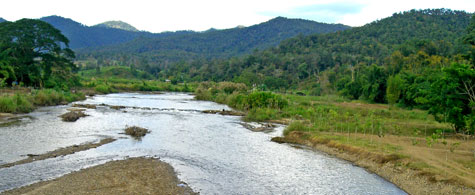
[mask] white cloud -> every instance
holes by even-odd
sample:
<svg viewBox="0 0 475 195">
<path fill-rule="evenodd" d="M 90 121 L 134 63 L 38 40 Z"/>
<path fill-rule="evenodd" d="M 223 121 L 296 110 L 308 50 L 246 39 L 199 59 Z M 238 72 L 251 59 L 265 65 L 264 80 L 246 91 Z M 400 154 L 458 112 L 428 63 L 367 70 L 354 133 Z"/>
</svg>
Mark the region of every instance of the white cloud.
<svg viewBox="0 0 475 195">
<path fill-rule="evenodd" d="M 325 22 L 337 22 L 353 26 L 357 26 L 392 15 L 395 12 L 424 8 L 439 8 L 443 7 L 458 10 L 475 11 L 475 0 L 438 0 L 410 1 L 406 0 L 392 1 L 361 0 L 357 1 L 301 0 L 288 1 L 284 0 L 249 0 L 233 1 L 211 0 L 190 1 L 182 0 L 138 0 L 132 1 L 118 0 L 114 1 L 108 0 L 87 0 L 77 1 L 55 0 L 10 0 L 1 3 L 0 16 L 8 20 L 15 20 L 23 18 L 37 18 L 52 15 L 57 15 L 69 18 L 87 25 L 92 25 L 110 20 L 121 20 L 129 23 L 139 29 L 155 32 L 181 30 L 206 30 L 212 27 L 221 29 L 234 27 L 238 25 L 243 25 L 247 26 L 263 22 L 277 16 L 297 17 Z M 357 5 L 362 7 L 356 12 L 350 9 L 347 13 L 339 11 L 327 6 L 339 4 L 343 7 L 350 5 Z M 307 6 L 313 10 L 301 10 Z M 319 7 L 324 10 L 320 10 L 318 5 L 327 5 Z"/>
</svg>

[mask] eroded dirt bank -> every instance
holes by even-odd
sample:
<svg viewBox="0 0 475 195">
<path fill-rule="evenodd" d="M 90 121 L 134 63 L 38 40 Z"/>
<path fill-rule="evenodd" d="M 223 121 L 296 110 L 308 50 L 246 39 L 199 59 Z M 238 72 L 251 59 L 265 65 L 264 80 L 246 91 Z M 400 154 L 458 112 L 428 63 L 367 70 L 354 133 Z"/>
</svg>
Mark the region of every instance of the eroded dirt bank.
<svg viewBox="0 0 475 195">
<path fill-rule="evenodd" d="M 42 160 L 50 158 L 54 158 L 58 156 L 62 156 L 72 154 L 76 152 L 87 150 L 94 148 L 96 148 L 102 145 L 110 143 L 116 140 L 117 139 L 109 138 L 105 138 L 96 143 L 87 143 L 79 145 L 75 145 L 63 148 L 58 149 L 44 154 L 27 154 L 28 158 L 18 161 L 11 163 L 0 165 L 0 168 L 5 168 L 13 166 L 18 165 L 29 163 L 35 161 Z"/>
<path fill-rule="evenodd" d="M 339 144 L 331 141 L 325 140 L 313 139 L 311 138 L 303 132 L 291 132 L 284 137 L 276 137 L 271 140 L 278 143 L 300 144 L 309 146 L 316 150 L 324 152 L 335 157 L 349 161 L 356 165 L 364 168 L 380 176 L 393 183 L 410 194 L 475 194 L 475 189 L 451 180 L 443 181 L 439 181 L 436 175 L 421 171 L 412 169 L 402 166 L 404 159 L 389 155 L 383 155 L 366 151 L 346 145 Z"/>
</svg>

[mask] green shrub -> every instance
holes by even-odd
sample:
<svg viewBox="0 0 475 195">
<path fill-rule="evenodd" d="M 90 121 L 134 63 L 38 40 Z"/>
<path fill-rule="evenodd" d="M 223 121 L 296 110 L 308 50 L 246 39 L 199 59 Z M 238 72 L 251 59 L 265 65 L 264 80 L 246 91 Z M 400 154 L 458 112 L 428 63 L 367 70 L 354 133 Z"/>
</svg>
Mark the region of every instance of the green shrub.
<svg viewBox="0 0 475 195">
<path fill-rule="evenodd" d="M 247 87 L 246 85 L 242 83 L 225 82 L 221 82 L 219 83 L 218 84 L 218 90 L 220 90 L 228 94 L 232 94 L 234 92 L 242 92 L 247 91 Z"/>
<path fill-rule="evenodd" d="M 266 108 L 258 108 L 250 110 L 244 119 L 244 120 L 249 121 L 265 121 L 275 119 L 279 118 L 278 117 L 278 110 L 274 109 Z"/>
<path fill-rule="evenodd" d="M 26 113 L 30 112 L 34 110 L 34 106 L 30 100 L 25 96 L 20 94 L 15 94 L 13 97 L 14 101 L 15 99 L 16 107 L 16 111 L 14 112 Z"/>
<path fill-rule="evenodd" d="M 4 96 L 0 97 L 0 112 L 11 113 L 17 112 L 16 111 L 16 104 L 13 99 L 12 97 L 8 96 Z"/>
<path fill-rule="evenodd" d="M 287 106 L 289 102 L 280 95 L 269 92 L 264 92 L 256 91 L 258 92 L 253 92 L 247 96 L 247 105 L 245 105 L 249 110 L 255 108 L 270 108 L 281 109 Z"/>
<path fill-rule="evenodd" d="M 97 85 L 95 88 L 95 92 L 96 91 L 100 93 L 106 94 L 111 92 L 111 88 L 109 86 L 102 84 L 101 85 Z"/>
<path fill-rule="evenodd" d="M 302 122 L 300 121 L 295 121 L 291 123 L 290 124 L 286 129 L 285 129 L 283 133 L 285 135 L 289 135 L 287 134 L 293 131 L 310 131 L 311 129 L 311 127 L 309 127 Z"/>
<path fill-rule="evenodd" d="M 65 102 L 65 98 L 62 92 L 59 92 L 55 90 L 51 89 L 43 89 L 41 90 L 40 90 L 33 92 L 33 97 L 34 101 L 32 102 L 36 105 L 43 106 L 48 106 L 57 105 L 63 102 Z"/>
</svg>

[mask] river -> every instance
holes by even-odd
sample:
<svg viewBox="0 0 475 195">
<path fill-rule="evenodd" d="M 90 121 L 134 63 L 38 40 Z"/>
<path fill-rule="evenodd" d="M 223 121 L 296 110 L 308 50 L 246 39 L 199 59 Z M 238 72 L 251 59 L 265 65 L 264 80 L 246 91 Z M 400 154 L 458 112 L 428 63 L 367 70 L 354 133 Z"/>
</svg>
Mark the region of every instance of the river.
<svg viewBox="0 0 475 195">
<path fill-rule="evenodd" d="M 393 184 L 380 177 L 350 163 L 319 152 L 286 144 L 279 144 L 269 141 L 273 137 L 281 135 L 284 127 L 280 126 L 270 132 L 254 132 L 242 127 L 240 117 L 201 113 L 202 110 L 212 110 L 230 109 L 229 107 L 211 102 L 194 100 L 192 95 L 180 93 L 150 94 L 123 93 L 94 96 L 82 102 L 86 104 L 127 106 L 128 108 L 116 110 L 106 106 L 99 106 L 95 109 L 87 109 L 85 113 L 91 115 L 74 122 L 63 122 L 58 116 L 67 112 L 68 105 L 62 106 L 42 107 L 22 118 L 18 123 L 0 128 L 0 165 L 24 159 L 26 154 L 40 154 L 63 147 L 99 140 L 108 137 L 118 138 L 117 141 L 92 149 L 68 155 L 0 169 L 0 192 L 6 190 L 53 178 L 88 167 L 105 163 L 109 161 L 141 156 L 156 157 L 172 165 L 175 169 L 180 179 L 188 184 L 193 190 L 202 194 L 407 194 Z M 125 127 L 134 125 L 147 128 L 152 132 L 139 140 L 133 139 L 121 133 Z"/>
</svg>

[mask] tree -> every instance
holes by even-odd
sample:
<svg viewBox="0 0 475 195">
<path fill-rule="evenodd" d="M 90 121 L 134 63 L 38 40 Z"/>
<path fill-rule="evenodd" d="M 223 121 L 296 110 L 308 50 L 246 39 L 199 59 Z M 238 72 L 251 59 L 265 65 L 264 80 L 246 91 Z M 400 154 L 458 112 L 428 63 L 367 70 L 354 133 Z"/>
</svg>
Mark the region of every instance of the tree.
<svg viewBox="0 0 475 195">
<path fill-rule="evenodd" d="M 401 93 L 402 89 L 403 91 L 404 82 L 399 75 L 395 75 L 397 76 L 390 76 L 387 81 L 386 96 L 387 100 L 390 105 L 392 105 L 396 104 L 400 97 Z"/>
<path fill-rule="evenodd" d="M 77 67 L 71 61 L 75 56 L 73 51 L 68 48 L 69 40 L 56 29 L 48 23 L 32 19 L 22 19 L 15 22 L 8 22 L 0 23 L 0 53 L 2 53 L 0 61 L 3 61 L 13 68 L 17 80 L 29 86 L 43 87 L 47 83 L 54 83 L 68 81 L 68 82 L 77 81 L 71 72 Z"/>
<path fill-rule="evenodd" d="M 465 89 L 465 85 L 468 81 L 475 82 L 475 71 L 473 65 L 469 65 L 456 63 L 453 63 L 449 68 L 445 69 L 438 80 L 432 84 L 431 91 L 429 95 L 429 113 L 433 114 L 438 121 L 451 123 L 457 132 L 463 132 L 467 131 L 473 134 L 474 132 L 474 124 L 473 124 L 475 113 L 472 107 L 473 103 L 470 103 L 470 96 Z"/>
</svg>

